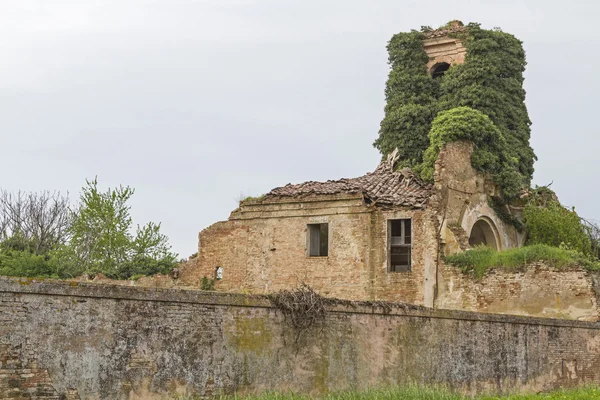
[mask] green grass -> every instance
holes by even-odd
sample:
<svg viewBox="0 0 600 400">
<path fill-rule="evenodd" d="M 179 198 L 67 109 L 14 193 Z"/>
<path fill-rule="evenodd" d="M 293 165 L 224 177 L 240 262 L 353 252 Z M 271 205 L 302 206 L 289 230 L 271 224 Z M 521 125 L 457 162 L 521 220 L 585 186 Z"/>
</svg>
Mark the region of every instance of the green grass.
<svg viewBox="0 0 600 400">
<path fill-rule="evenodd" d="M 450 256 L 445 259 L 448 264 L 456 266 L 465 272 L 471 273 L 477 277 L 482 277 L 486 272 L 492 268 L 500 268 L 508 270 L 521 270 L 526 265 L 533 262 L 542 261 L 552 267 L 559 269 L 571 266 L 578 265 L 589 270 L 600 270 L 600 261 L 592 259 L 576 251 L 539 244 L 524 247 L 504 250 L 499 252 L 483 245 L 467 251 Z"/>
<path fill-rule="evenodd" d="M 313 399 L 326 400 L 465 400 L 469 399 L 486 400 L 586 400 L 600 399 L 600 387 L 591 387 L 537 394 L 521 395 L 492 396 L 488 395 L 478 396 L 474 398 L 461 395 L 442 388 L 429 388 L 413 385 L 400 388 L 358 391 L 337 392 L 317 397 L 281 392 L 266 393 L 259 395 L 238 395 L 217 397 L 221 400 L 309 400 Z M 200 397 L 179 397 L 178 400 L 193 400 L 200 399 Z"/>
</svg>

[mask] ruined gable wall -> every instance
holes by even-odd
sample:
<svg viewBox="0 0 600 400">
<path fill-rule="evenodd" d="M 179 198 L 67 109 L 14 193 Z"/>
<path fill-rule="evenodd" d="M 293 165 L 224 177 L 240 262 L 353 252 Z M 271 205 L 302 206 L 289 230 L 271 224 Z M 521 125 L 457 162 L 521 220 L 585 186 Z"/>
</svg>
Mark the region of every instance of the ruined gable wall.
<svg viewBox="0 0 600 400">
<path fill-rule="evenodd" d="M 433 305 L 433 289 L 425 290 L 425 282 L 433 283 L 434 267 L 431 255 L 435 244 L 432 221 L 426 211 L 395 209 L 386 210 L 364 204 L 362 195 L 345 195 L 307 197 L 300 200 L 289 199 L 244 205 L 233 213 L 228 221 L 217 223 L 199 234 L 199 253 L 196 266 L 181 272 L 184 283 L 198 285 L 202 276 L 213 277 L 216 266 L 223 266 L 224 278 L 216 283 L 216 290 L 253 293 L 268 293 L 296 287 L 304 282 L 323 295 L 345 299 L 404 301 L 416 304 Z M 387 273 L 387 218 L 413 218 L 413 267 L 410 273 Z M 307 223 L 329 223 L 329 257 L 307 257 Z"/>
<path fill-rule="evenodd" d="M 559 271 L 540 264 L 529 266 L 522 271 L 493 271 L 480 280 L 464 274 L 458 268 L 441 263 L 438 270 L 436 307 L 438 308 L 574 319 L 598 320 L 597 292 L 593 289 L 593 276 L 581 269 Z M 472 144 L 463 141 L 446 144 L 441 151 L 436 164 L 435 184 L 436 194 L 432 200 L 432 207 L 438 209 L 437 219 L 442 224 L 441 237 L 441 251 L 445 256 L 467 249 L 469 235 L 475 222 L 481 218 L 489 220 L 497 228 L 497 238 L 501 249 L 521 246 L 524 237 L 513 226 L 502 221 L 488 203 L 488 196 L 496 194 L 496 187 L 471 167 Z"/>
<path fill-rule="evenodd" d="M 257 392 L 273 390 L 315 394 L 329 391 L 394 386 L 416 381 L 425 384 L 446 384 L 470 393 L 486 391 L 538 391 L 600 382 L 600 324 L 427 309 L 407 306 L 380 306 L 360 303 L 328 306 L 325 324 L 308 330 L 296 340 L 297 332 L 287 324 L 283 315 L 264 298 L 229 294 L 82 284 L 63 282 L 0 279 L 0 393 L 9 393 L 12 398 L 47 399 L 168 399 L 183 396 Z M 25 375 L 38 377 L 40 385 L 32 390 L 31 381 Z"/>
<path fill-rule="evenodd" d="M 183 280 L 199 282 L 202 276 L 213 277 L 215 266 L 223 266 L 223 279 L 216 283 L 216 290 L 255 293 L 267 293 L 296 287 L 304 282 L 326 295 L 347 298 L 365 298 L 367 248 L 364 242 L 368 239 L 369 211 L 364 207 L 361 195 L 332 196 L 309 199 L 301 202 L 291 200 L 261 204 L 248 204 L 235 211 L 228 221 L 221 222 L 202 231 L 199 236 L 199 252 L 197 268 L 193 271 L 185 271 Z M 307 257 L 307 223 L 329 223 L 329 257 Z"/>
</svg>

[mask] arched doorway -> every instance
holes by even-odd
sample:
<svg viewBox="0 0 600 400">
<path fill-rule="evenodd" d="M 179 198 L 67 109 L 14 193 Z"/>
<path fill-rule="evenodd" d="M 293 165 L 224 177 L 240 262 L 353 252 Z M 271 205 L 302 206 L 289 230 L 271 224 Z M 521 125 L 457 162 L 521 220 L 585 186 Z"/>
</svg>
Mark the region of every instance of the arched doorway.
<svg viewBox="0 0 600 400">
<path fill-rule="evenodd" d="M 492 222 L 485 219 L 479 219 L 473 226 L 469 238 L 469 246 L 485 245 L 490 247 L 496 250 L 499 250 L 498 244 L 496 238 L 495 231 Z"/>
</svg>

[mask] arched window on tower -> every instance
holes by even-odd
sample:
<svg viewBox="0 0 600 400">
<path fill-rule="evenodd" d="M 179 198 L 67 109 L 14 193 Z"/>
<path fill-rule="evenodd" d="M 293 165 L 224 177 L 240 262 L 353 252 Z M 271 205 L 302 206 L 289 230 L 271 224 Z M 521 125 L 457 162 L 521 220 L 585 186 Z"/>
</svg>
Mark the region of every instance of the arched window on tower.
<svg viewBox="0 0 600 400">
<path fill-rule="evenodd" d="M 450 67 L 450 64 L 445 62 L 441 62 L 434 65 L 431 70 L 431 75 L 433 79 L 442 77 L 445 73 Z"/>
</svg>

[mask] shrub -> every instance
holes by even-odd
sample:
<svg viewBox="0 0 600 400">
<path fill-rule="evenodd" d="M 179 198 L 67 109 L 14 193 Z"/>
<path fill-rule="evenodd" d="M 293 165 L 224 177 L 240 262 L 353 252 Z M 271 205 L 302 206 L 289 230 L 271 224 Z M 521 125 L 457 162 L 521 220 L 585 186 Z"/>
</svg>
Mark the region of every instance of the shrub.
<svg viewBox="0 0 600 400">
<path fill-rule="evenodd" d="M 528 203 L 524 210 L 524 219 L 527 231 L 527 244 L 543 244 L 558 247 L 562 245 L 566 247 L 588 255 L 592 253 L 592 243 L 588 229 L 582 222 L 580 218 L 574 210 L 569 210 L 564 207 L 557 201 L 552 200 L 539 205 L 535 200 Z"/>
<path fill-rule="evenodd" d="M 206 291 L 213 291 L 214 289 L 215 283 L 215 279 L 210 279 L 205 276 L 203 276 L 201 280 L 201 285 L 200 289 Z"/>
</svg>

